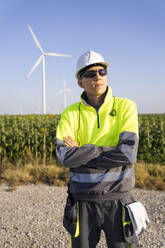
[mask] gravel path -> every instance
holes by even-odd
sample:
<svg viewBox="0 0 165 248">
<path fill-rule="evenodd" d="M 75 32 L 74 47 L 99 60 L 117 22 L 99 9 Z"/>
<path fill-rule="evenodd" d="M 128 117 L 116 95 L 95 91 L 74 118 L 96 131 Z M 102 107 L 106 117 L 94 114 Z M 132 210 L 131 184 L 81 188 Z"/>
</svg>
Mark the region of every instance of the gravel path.
<svg viewBox="0 0 165 248">
<path fill-rule="evenodd" d="M 68 234 L 65 230 L 62 225 L 63 212 L 66 196 L 66 187 L 56 187 L 44 185 L 38 185 L 20 186 L 10 193 L 8 190 L 9 189 L 7 185 L 0 185 L 0 248 L 6 247 L 7 248 L 11 247 L 18 248 L 70 248 L 70 239 Z M 157 191 L 150 191 L 138 189 L 134 189 L 132 192 L 136 199 L 142 202 L 146 208 L 151 222 L 148 226 L 148 228 L 140 237 L 140 243 L 142 248 L 165 248 L 165 193 Z M 104 235 L 103 233 L 101 239 L 97 248 L 105 248 L 107 247 L 105 243 Z"/>
</svg>

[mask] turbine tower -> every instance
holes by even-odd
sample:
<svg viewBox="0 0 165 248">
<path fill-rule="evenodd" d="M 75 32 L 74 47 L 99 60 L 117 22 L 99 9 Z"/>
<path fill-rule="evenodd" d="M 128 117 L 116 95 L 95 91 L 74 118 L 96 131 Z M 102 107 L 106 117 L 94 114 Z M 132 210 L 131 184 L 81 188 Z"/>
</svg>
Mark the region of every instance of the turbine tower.
<svg viewBox="0 0 165 248">
<path fill-rule="evenodd" d="M 28 25 L 28 28 L 33 38 L 36 45 L 39 49 L 41 53 L 41 55 L 32 68 L 26 77 L 27 80 L 40 63 L 42 60 L 42 110 L 43 114 L 46 114 L 46 85 L 45 68 L 45 56 L 52 56 L 69 57 L 73 57 L 72 55 L 68 55 L 55 53 L 45 53 L 36 37 L 30 25 Z"/>
<path fill-rule="evenodd" d="M 64 88 L 56 93 L 56 96 L 62 93 L 64 93 L 64 110 L 67 106 L 67 92 L 71 93 L 72 95 L 76 94 L 70 90 L 71 89 L 66 88 L 66 83 L 64 78 L 63 82 L 64 80 Z"/>
</svg>

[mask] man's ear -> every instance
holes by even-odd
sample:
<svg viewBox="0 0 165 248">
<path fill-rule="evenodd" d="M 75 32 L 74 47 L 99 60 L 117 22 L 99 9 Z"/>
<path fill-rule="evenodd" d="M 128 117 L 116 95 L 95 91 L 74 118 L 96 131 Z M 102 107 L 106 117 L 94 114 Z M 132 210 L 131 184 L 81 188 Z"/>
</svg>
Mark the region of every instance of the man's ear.
<svg viewBox="0 0 165 248">
<path fill-rule="evenodd" d="M 83 86 L 82 79 L 78 79 L 78 84 L 81 88 L 85 88 Z"/>
</svg>

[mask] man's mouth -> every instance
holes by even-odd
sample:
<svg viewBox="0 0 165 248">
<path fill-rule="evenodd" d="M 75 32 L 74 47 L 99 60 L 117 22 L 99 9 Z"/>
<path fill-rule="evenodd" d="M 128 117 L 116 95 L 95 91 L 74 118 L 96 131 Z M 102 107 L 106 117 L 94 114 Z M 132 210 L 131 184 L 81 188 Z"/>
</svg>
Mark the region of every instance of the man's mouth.
<svg viewBox="0 0 165 248">
<path fill-rule="evenodd" d="M 102 87 L 104 85 L 100 83 L 97 83 L 93 85 L 96 87 Z"/>
</svg>

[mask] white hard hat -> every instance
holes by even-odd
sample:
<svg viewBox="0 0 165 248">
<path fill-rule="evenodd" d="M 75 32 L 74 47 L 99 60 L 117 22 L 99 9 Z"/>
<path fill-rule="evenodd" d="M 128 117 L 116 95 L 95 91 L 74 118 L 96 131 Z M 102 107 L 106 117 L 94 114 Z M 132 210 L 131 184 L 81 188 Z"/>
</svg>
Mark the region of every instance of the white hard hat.
<svg viewBox="0 0 165 248">
<path fill-rule="evenodd" d="M 76 77 L 78 80 L 78 75 L 81 70 L 84 69 L 90 65 L 97 64 L 101 64 L 107 67 L 107 70 L 109 65 L 108 63 L 104 61 L 104 59 L 100 54 L 93 51 L 88 51 L 86 52 L 81 56 L 79 58 L 77 62 L 76 71 Z"/>
</svg>

